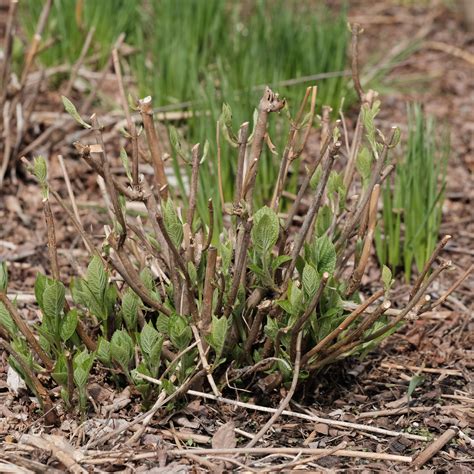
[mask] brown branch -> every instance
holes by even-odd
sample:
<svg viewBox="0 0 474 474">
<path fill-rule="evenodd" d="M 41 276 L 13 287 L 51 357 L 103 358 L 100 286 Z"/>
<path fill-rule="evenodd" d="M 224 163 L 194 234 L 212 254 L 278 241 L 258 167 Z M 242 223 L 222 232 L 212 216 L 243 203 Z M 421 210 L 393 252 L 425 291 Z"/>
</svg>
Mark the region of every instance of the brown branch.
<svg viewBox="0 0 474 474">
<path fill-rule="evenodd" d="M 18 8 L 18 0 L 11 0 L 10 3 L 6 25 L 3 50 L 3 61 L 0 78 L 1 91 L 2 89 L 0 104 L 0 110 L 3 110 L 3 106 L 8 92 L 8 78 L 10 70 L 12 49 L 14 36 L 13 34 L 16 16 Z"/>
<path fill-rule="evenodd" d="M 218 188 L 222 211 L 224 212 L 225 208 L 225 201 L 223 188 L 222 171 L 221 155 L 220 134 L 220 121 L 216 121 L 216 135 L 217 157 L 217 162 L 218 184 Z"/>
<path fill-rule="evenodd" d="M 154 123 L 153 114 L 152 100 L 151 96 L 149 96 L 139 101 L 139 106 L 147 139 L 148 144 L 150 151 L 155 172 L 155 176 L 158 186 L 159 193 L 162 199 L 167 200 L 168 198 L 168 181 L 166 175 L 159 142 L 158 137 Z"/>
<path fill-rule="evenodd" d="M 351 46 L 352 58 L 351 64 L 352 74 L 353 83 L 358 96 L 360 101 L 362 101 L 364 94 L 360 81 L 359 62 L 359 54 L 358 47 L 359 35 L 364 31 L 359 24 L 356 23 L 351 26 L 352 38 L 352 42 Z"/>
<path fill-rule="evenodd" d="M 359 306 L 337 327 L 329 334 L 324 338 L 313 348 L 304 355 L 302 359 L 302 366 L 306 365 L 308 361 L 325 348 L 331 341 L 339 336 L 344 330 L 348 328 L 357 317 L 361 314 L 374 302 L 384 294 L 385 289 L 380 289 L 369 298 L 363 303 Z"/>
<path fill-rule="evenodd" d="M 262 151 L 266 133 L 268 117 L 269 113 L 279 111 L 285 106 L 285 101 L 280 99 L 278 95 L 274 93 L 271 89 L 267 87 L 264 92 L 259 104 L 257 121 L 250 152 L 250 163 L 244 183 L 242 194 L 243 198 L 252 209 L 253 194 L 258 168 L 258 164 Z"/>
<path fill-rule="evenodd" d="M 234 272 L 230 289 L 224 311 L 224 317 L 228 317 L 232 311 L 238 291 L 242 274 L 243 274 L 246 261 L 247 251 L 250 241 L 250 237 L 251 229 L 253 224 L 252 220 L 247 220 L 244 225 L 239 237 L 240 237 L 238 244 L 235 249 L 236 253 L 236 258 L 234 266 Z"/>
<path fill-rule="evenodd" d="M 112 178 L 109 161 L 108 160 L 101 130 L 96 114 L 91 115 L 91 121 L 95 135 L 97 144 L 102 148 L 100 155 L 101 157 L 101 162 L 104 173 L 103 177 L 106 185 L 107 191 L 111 200 L 115 215 L 121 227 L 118 245 L 120 247 L 122 246 L 126 238 L 127 229 L 125 219 L 118 198 L 117 191 L 114 185 Z"/>
<path fill-rule="evenodd" d="M 303 224 L 296 237 L 291 255 L 292 259 L 286 271 L 283 286 L 284 292 L 296 266 L 296 262 L 309 230 L 320 207 L 326 185 L 335 159 L 341 145 L 340 141 L 332 144 L 327 158 L 323 166 L 322 176 L 320 181 L 317 186 L 316 190 L 309 209 L 306 214 Z"/>
<path fill-rule="evenodd" d="M 380 154 L 372 172 L 370 180 L 358 203 L 354 213 L 351 217 L 347 219 L 346 223 L 336 244 L 336 250 L 339 251 L 343 248 L 354 229 L 360 221 L 363 213 L 372 195 L 372 192 L 376 184 L 380 183 L 381 174 L 386 161 L 387 155 L 395 134 L 395 128 L 392 128 L 388 138 L 385 143 L 381 154 Z"/>
<path fill-rule="evenodd" d="M 215 247 L 210 247 L 207 256 L 206 268 L 204 284 L 201 317 L 199 324 L 200 333 L 205 336 L 209 335 L 211 331 L 213 308 L 213 299 L 214 289 L 213 282 L 216 268 L 217 250 Z"/>
<path fill-rule="evenodd" d="M 214 211 L 213 206 L 212 199 L 208 200 L 209 223 L 209 229 L 207 237 L 206 242 L 202 250 L 202 252 L 203 252 L 207 251 L 210 246 L 212 242 L 214 226 Z"/>
<path fill-rule="evenodd" d="M 451 261 L 445 262 L 437 267 L 426 281 L 422 285 L 416 294 L 412 298 L 409 302 L 407 306 L 401 311 L 397 317 L 388 324 L 363 340 L 362 342 L 365 343 L 376 339 L 395 327 L 398 323 L 402 321 L 417 304 L 424 295 L 425 291 L 431 284 L 439 275 L 442 271 L 451 266 Z"/>
<path fill-rule="evenodd" d="M 55 280 L 60 281 L 59 262 L 58 264 L 57 246 L 55 230 L 54 220 L 49 200 L 47 198 L 43 200 L 43 207 L 47 230 L 48 250 L 51 265 L 51 269 L 52 275 Z"/>
<path fill-rule="evenodd" d="M 284 185 L 287 174 L 290 161 L 292 161 L 292 156 L 294 152 L 295 140 L 300 127 L 301 126 L 300 121 L 308 100 L 311 90 L 313 90 L 313 99 L 318 88 L 308 87 L 305 94 L 296 117 L 292 123 L 290 129 L 287 141 L 280 164 L 280 167 L 270 207 L 275 211 L 278 207 L 279 201 Z M 312 120 L 308 127 L 311 128 Z"/>
<path fill-rule="evenodd" d="M 238 139 L 239 149 L 238 156 L 237 169 L 235 181 L 234 208 L 237 208 L 242 198 L 243 177 L 244 171 L 245 159 L 247 147 L 249 132 L 249 122 L 244 122 L 241 126 L 238 133 Z"/>
<path fill-rule="evenodd" d="M 346 297 L 350 297 L 359 287 L 369 259 L 377 220 L 377 206 L 380 193 L 380 185 L 376 184 L 374 187 L 370 200 L 368 211 L 368 231 L 364 243 L 361 255 L 357 267 L 356 267 L 350 280 L 348 288 L 346 293 Z"/>
<path fill-rule="evenodd" d="M 121 262 L 122 266 L 118 265 L 111 259 L 112 264 L 130 287 L 143 301 L 145 303 L 157 311 L 169 316 L 171 315 L 171 311 L 155 299 L 149 294 L 148 289 L 143 284 L 138 273 L 133 266 L 123 248 L 115 245 L 112 238 L 111 240 L 114 247 Z"/>
<path fill-rule="evenodd" d="M 412 464 L 412 469 L 419 469 L 426 463 L 436 454 L 447 444 L 455 437 L 459 434 L 459 427 L 453 426 L 447 430 L 438 438 L 434 441 L 418 455 Z"/>
<path fill-rule="evenodd" d="M 284 227 L 285 234 L 286 234 L 291 225 L 293 220 L 299 209 L 300 204 L 304 196 L 312 178 L 323 157 L 324 157 L 331 141 L 331 135 L 328 135 L 321 147 L 320 153 L 318 159 L 313 162 L 310 169 L 306 173 L 293 204 L 288 214 Z"/>
<path fill-rule="evenodd" d="M 199 172 L 200 161 L 199 148 L 199 144 L 196 144 L 192 149 L 192 173 L 190 189 L 189 194 L 189 201 L 186 221 L 189 226 L 192 235 L 192 229 L 195 211 L 196 205 L 198 188 Z"/>
</svg>

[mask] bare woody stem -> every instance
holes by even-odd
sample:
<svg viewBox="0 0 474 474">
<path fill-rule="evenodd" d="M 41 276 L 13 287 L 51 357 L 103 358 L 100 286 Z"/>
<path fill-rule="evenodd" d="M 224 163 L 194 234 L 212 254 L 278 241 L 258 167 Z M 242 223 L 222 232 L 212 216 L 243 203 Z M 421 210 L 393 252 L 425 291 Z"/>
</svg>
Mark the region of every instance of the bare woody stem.
<svg viewBox="0 0 474 474">
<path fill-rule="evenodd" d="M 121 227 L 118 245 L 120 247 L 122 246 L 126 238 L 127 229 L 125 219 L 118 198 L 117 191 L 114 185 L 110 168 L 106 152 L 102 134 L 97 117 L 94 113 L 91 118 L 91 122 L 93 127 L 97 143 L 101 146 L 101 162 L 104 173 L 104 179 L 108 193 L 112 203 L 114 213 Z"/>
<path fill-rule="evenodd" d="M 382 152 L 378 158 L 371 175 L 371 177 L 366 189 L 360 199 L 353 215 L 348 218 L 346 223 L 336 244 L 336 250 L 339 251 L 345 244 L 359 222 L 366 207 L 371 197 L 374 186 L 380 183 L 382 171 L 384 168 L 388 152 L 393 140 L 395 132 L 395 128 L 392 128 L 387 140 L 384 144 Z"/>
<path fill-rule="evenodd" d="M 300 230 L 296 237 L 291 255 L 292 258 L 286 271 L 283 286 L 283 291 L 285 291 L 288 283 L 292 275 L 295 268 L 297 259 L 300 254 L 302 248 L 307 235 L 319 209 L 322 201 L 324 191 L 335 159 L 341 145 L 341 142 L 337 142 L 332 145 L 327 158 L 323 166 L 322 176 L 320 181 L 317 186 L 312 202 L 304 220 Z"/>
<path fill-rule="evenodd" d="M 426 290 L 437 277 L 440 273 L 451 265 L 451 262 L 445 262 L 436 268 L 430 276 L 422 285 L 418 291 L 414 296 L 409 302 L 407 306 L 400 312 L 398 316 L 385 326 L 369 336 L 361 342 L 364 343 L 371 341 L 385 334 L 392 329 L 407 316 L 412 309 L 416 306 L 423 296 Z"/>
<path fill-rule="evenodd" d="M 305 366 L 307 362 L 321 351 L 327 347 L 332 340 L 336 338 L 345 330 L 373 303 L 384 294 L 384 289 L 381 289 L 375 293 L 362 304 L 358 307 L 337 327 L 329 334 L 324 338 L 313 348 L 304 355 L 302 359 L 302 365 Z"/>
<path fill-rule="evenodd" d="M 328 134 L 321 147 L 320 153 L 318 159 L 314 161 L 304 178 L 304 179 L 300 187 L 295 200 L 288 214 L 287 218 L 285 222 L 284 229 L 285 233 L 287 232 L 291 225 L 295 215 L 298 211 L 301 201 L 303 198 L 310 183 L 311 179 L 324 156 L 329 146 L 331 140 L 331 136 L 332 135 Z"/>
<path fill-rule="evenodd" d="M 8 15 L 5 32 L 3 51 L 3 62 L 0 74 L 0 88 L 2 91 L 0 98 L 0 107 L 3 111 L 3 106 L 7 93 L 8 89 L 7 85 L 8 81 L 9 70 L 11 62 L 11 57 L 13 42 L 13 33 L 18 4 L 18 0 L 11 0 Z"/>
<path fill-rule="evenodd" d="M 199 324 L 200 333 L 204 336 L 210 335 L 211 330 L 213 307 L 213 299 L 214 289 L 213 282 L 215 275 L 217 256 L 217 249 L 214 247 L 210 247 L 207 253 L 207 258 L 205 275 L 201 316 Z M 205 344 L 203 341 L 203 347 Z"/>
<path fill-rule="evenodd" d="M 49 200 L 47 198 L 43 200 L 43 207 L 46 225 L 47 229 L 48 249 L 49 257 L 51 265 L 51 271 L 54 279 L 60 282 L 59 262 L 58 264 L 57 246 L 55 230 L 54 220 Z"/>
<path fill-rule="evenodd" d="M 369 219 L 368 228 L 361 255 L 359 262 L 352 275 L 346 295 L 347 298 L 354 293 L 359 288 L 361 280 L 366 268 L 370 255 L 377 219 L 377 205 L 380 193 L 380 185 L 376 184 L 373 190 L 369 205 L 368 218 Z"/>
<path fill-rule="evenodd" d="M 239 129 L 238 136 L 239 149 L 238 156 L 237 169 L 235 181 L 234 207 L 237 208 L 242 198 L 243 177 L 244 171 L 245 159 L 247 147 L 249 132 L 249 122 L 244 122 Z"/>
<path fill-rule="evenodd" d="M 14 321 L 20 331 L 26 339 L 33 350 L 45 366 L 48 371 L 52 370 L 54 366 L 54 363 L 42 348 L 32 332 L 19 313 L 15 306 L 10 301 L 5 293 L 0 292 L 0 300 L 4 305 L 10 315 Z"/>
<path fill-rule="evenodd" d="M 279 111 L 285 106 L 285 101 L 280 99 L 278 95 L 274 93 L 271 89 L 267 87 L 264 92 L 259 104 L 257 122 L 250 152 L 250 162 L 244 183 L 242 194 L 243 199 L 246 201 L 250 208 L 252 208 L 253 193 L 258 169 L 258 164 L 262 151 L 266 133 L 269 113 Z"/>
<path fill-rule="evenodd" d="M 199 173 L 200 160 L 199 149 L 199 144 L 196 144 L 192 149 L 192 172 L 190 189 L 189 196 L 189 202 L 186 221 L 190 228 L 192 234 L 192 229 L 194 217 L 196 206 L 198 187 Z"/>
<path fill-rule="evenodd" d="M 300 126 L 302 115 L 311 91 L 313 88 L 313 97 L 315 94 L 314 90 L 317 88 L 308 87 L 296 117 L 290 128 L 286 146 L 285 147 L 280 165 L 279 173 L 277 179 L 270 207 L 275 211 L 278 207 L 279 199 L 283 189 L 290 161 L 294 152 L 295 142 Z M 311 121 L 308 127 L 311 128 Z"/>
<path fill-rule="evenodd" d="M 352 33 L 352 45 L 351 43 L 352 57 L 351 66 L 353 83 L 359 98 L 359 100 L 362 100 L 364 96 L 364 92 L 361 85 L 360 81 L 359 60 L 358 43 L 359 35 L 364 31 L 358 23 L 353 24 L 351 29 Z"/>
<path fill-rule="evenodd" d="M 155 128 L 153 116 L 152 100 L 151 96 L 149 96 L 139 101 L 139 107 L 142 118 L 147 140 L 151 155 L 155 173 L 155 177 L 161 198 L 165 200 L 168 198 L 168 183 L 165 171 L 165 169 L 157 133 Z"/>
</svg>

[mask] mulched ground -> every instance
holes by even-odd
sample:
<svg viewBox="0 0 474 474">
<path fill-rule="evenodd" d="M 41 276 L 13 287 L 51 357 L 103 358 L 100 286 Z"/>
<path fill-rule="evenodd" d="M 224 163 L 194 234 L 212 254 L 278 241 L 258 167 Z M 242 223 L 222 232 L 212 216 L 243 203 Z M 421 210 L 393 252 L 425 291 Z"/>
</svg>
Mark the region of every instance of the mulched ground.
<svg viewBox="0 0 474 474">
<path fill-rule="evenodd" d="M 472 275 L 439 311 L 425 314 L 417 321 L 411 322 L 362 361 L 346 361 L 321 375 L 322 381 L 290 405 L 291 410 L 304 412 L 335 421 L 343 421 L 435 438 L 454 426 L 461 432 L 424 465 L 424 469 L 446 472 L 474 472 L 474 382 L 472 369 L 474 365 L 473 279 Z M 415 36 L 421 28 L 432 22 L 426 45 L 394 69 L 385 80 L 381 121 L 387 121 L 386 125 L 406 122 L 406 100 L 422 101 L 426 110 L 450 124 L 453 153 L 450 162 L 442 234 L 448 233 L 454 236 L 445 253 L 455 264 L 455 271 L 443 275 L 432 295 L 442 293 L 472 263 L 474 226 L 472 203 L 474 195 L 474 123 L 471 116 L 474 106 L 474 65 L 450 52 L 439 50 L 440 42 L 474 55 L 474 36 L 461 29 L 461 16 L 442 5 L 428 9 L 379 2 L 374 8 L 371 1 L 352 2 L 350 15 L 364 26 L 361 59 L 362 64 L 374 54 L 382 54 L 401 42 Z M 113 440 L 115 462 L 110 457 L 111 445 L 97 446 L 94 452 L 86 452 L 87 438 L 100 439 L 99 429 L 109 420 L 116 427 L 136 418 L 139 409 L 130 392 L 115 393 L 98 378 L 89 390 L 98 407 L 95 416 L 83 425 L 76 417 L 65 415 L 62 425 L 48 432 L 69 441 L 70 447 L 63 447 L 56 437 L 52 445 L 73 459 L 86 455 L 80 464 L 90 470 L 137 472 L 192 472 L 216 469 L 269 472 L 294 469 L 367 472 L 412 471 L 407 463 L 328 456 L 298 464 L 298 456 L 269 455 L 258 459 L 240 456 L 235 462 L 248 466 L 226 465 L 219 458 L 206 462 L 189 456 L 171 456 L 164 448 L 186 446 L 202 447 L 223 443 L 231 421 L 240 431 L 236 435 L 245 443 L 245 432 L 254 433 L 268 420 L 268 414 L 198 398 L 188 400 L 174 416 L 159 412 L 138 445 L 128 448 L 122 444 L 131 435 Z M 22 294 L 31 293 L 36 272 L 47 270 L 48 264 L 40 199 L 36 184 L 20 179 L 15 186 L 9 185 L 0 203 L 0 255 L 10 260 L 11 289 Z M 7 384 L 5 354 L 0 354 L 0 450 L 0 472 L 41 472 L 63 470 L 50 446 L 40 448 L 17 442 L 21 434 L 43 433 L 45 428 L 35 405 L 23 389 L 15 396 Z M 346 448 L 415 457 L 428 443 L 403 437 L 395 437 L 282 416 L 265 436 L 265 447 L 335 448 L 346 442 Z M 84 166 L 68 159 L 68 168 L 79 203 L 91 202 L 90 189 L 98 205 L 90 212 L 83 212 L 85 227 L 101 230 L 100 197 L 93 175 L 84 174 Z M 58 242 L 65 251 L 61 256 L 64 277 L 82 269 L 87 255 L 78 250 L 78 239 L 66 218 L 58 214 Z M 261 396 L 255 391 L 247 402 L 277 407 L 283 391 Z M 59 188 L 64 188 L 59 167 L 56 163 L 51 171 Z M 37 309 L 27 303 L 28 317 L 35 318 Z M 228 397 L 238 399 L 239 394 L 229 390 Z M 78 465 L 71 465 L 71 472 L 81 472 Z"/>
</svg>

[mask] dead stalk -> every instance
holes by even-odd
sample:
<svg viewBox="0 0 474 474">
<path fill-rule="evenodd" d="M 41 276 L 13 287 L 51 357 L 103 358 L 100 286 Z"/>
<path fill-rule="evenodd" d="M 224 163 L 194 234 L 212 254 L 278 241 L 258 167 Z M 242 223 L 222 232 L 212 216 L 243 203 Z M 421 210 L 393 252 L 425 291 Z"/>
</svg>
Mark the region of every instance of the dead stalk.
<svg viewBox="0 0 474 474">
<path fill-rule="evenodd" d="M 296 237 L 291 255 L 292 259 L 286 271 L 283 287 L 285 291 L 288 283 L 293 274 L 298 256 L 299 256 L 307 235 L 313 223 L 322 201 L 324 189 L 325 189 L 332 167 L 341 145 L 340 141 L 332 144 L 332 145 L 327 158 L 323 165 L 323 169 L 321 179 L 317 186 L 316 190 L 309 209 L 306 215 L 300 230 Z"/>
<path fill-rule="evenodd" d="M 204 336 L 209 335 L 211 331 L 213 308 L 213 303 L 214 287 L 213 283 L 216 269 L 217 253 L 217 249 L 214 247 L 210 247 L 207 253 L 206 271 L 205 276 L 203 294 L 203 299 L 201 313 L 201 318 L 199 324 L 200 333 Z M 203 346 L 207 346 L 207 343 L 203 342 Z"/>
<path fill-rule="evenodd" d="M 257 122 L 250 152 L 250 162 L 245 179 L 242 194 L 243 198 L 252 209 L 253 194 L 258 168 L 258 164 L 262 151 L 267 129 L 268 115 L 272 112 L 279 112 L 285 105 L 285 101 L 280 99 L 279 96 L 267 87 L 264 92 L 259 104 Z"/>
<path fill-rule="evenodd" d="M 240 202 L 242 198 L 242 191 L 244 175 L 244 169 L 247 147 L 249 132 L 249 122 L 244 122 L 239 129 L 238 136 L 239 149 L 238 156 L 237 169 L 235 181 L 234 208 L 238 208 Z"/>
<path fill-rule="evenodd" d="M 327 347 L 332 340 L 335 339 L 344 331 L 373 303 L 384 294 L 385 290 L 384 289 L 380 289 L 348 315 L 344 321 L 313 348 L 304 355 L 302 359 L 302 366 L 304 367 L 310 359 L 311 359 Z"/>
<path fill-rule="evenodd" d="M 378 184 L 374 186 L 370 200 L 368 211 L 368 228 L 359 262 L 352 275 L 346 295 L 348 297 L 352 295 L 359 287 L 369 259 L 377 220 L 377 206 L 380 193 L 380 185 Z"/>
<path fill-rule="evenodd" d="M 154 123 L 153 115 L 152 98 L 149 96 L 139 101 L 139 107 L 142 118 L 145 131 L 155 173 L 155 178 L 157 183 L 160 196 L 163 200 L 168 200 L 168 183 L 165 171 L 164 162 L 162 156 L 162 152 Z"/>
</svg>

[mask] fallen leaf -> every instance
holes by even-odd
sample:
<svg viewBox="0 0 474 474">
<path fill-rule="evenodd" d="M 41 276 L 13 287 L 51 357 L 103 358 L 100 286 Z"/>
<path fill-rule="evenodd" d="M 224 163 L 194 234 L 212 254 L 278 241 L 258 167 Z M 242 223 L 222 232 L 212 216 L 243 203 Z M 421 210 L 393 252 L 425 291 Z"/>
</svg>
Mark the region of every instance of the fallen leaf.
<svg viewBox="0 0 474 474">
<path fill-rule="evenodd" d="M 231 448 L 236 448 L 235 426 L 234 422 L 230 421 L 219 427 L 215 433 L 212 439 L 212 448 L 216 449 Z"/>
</svg>

